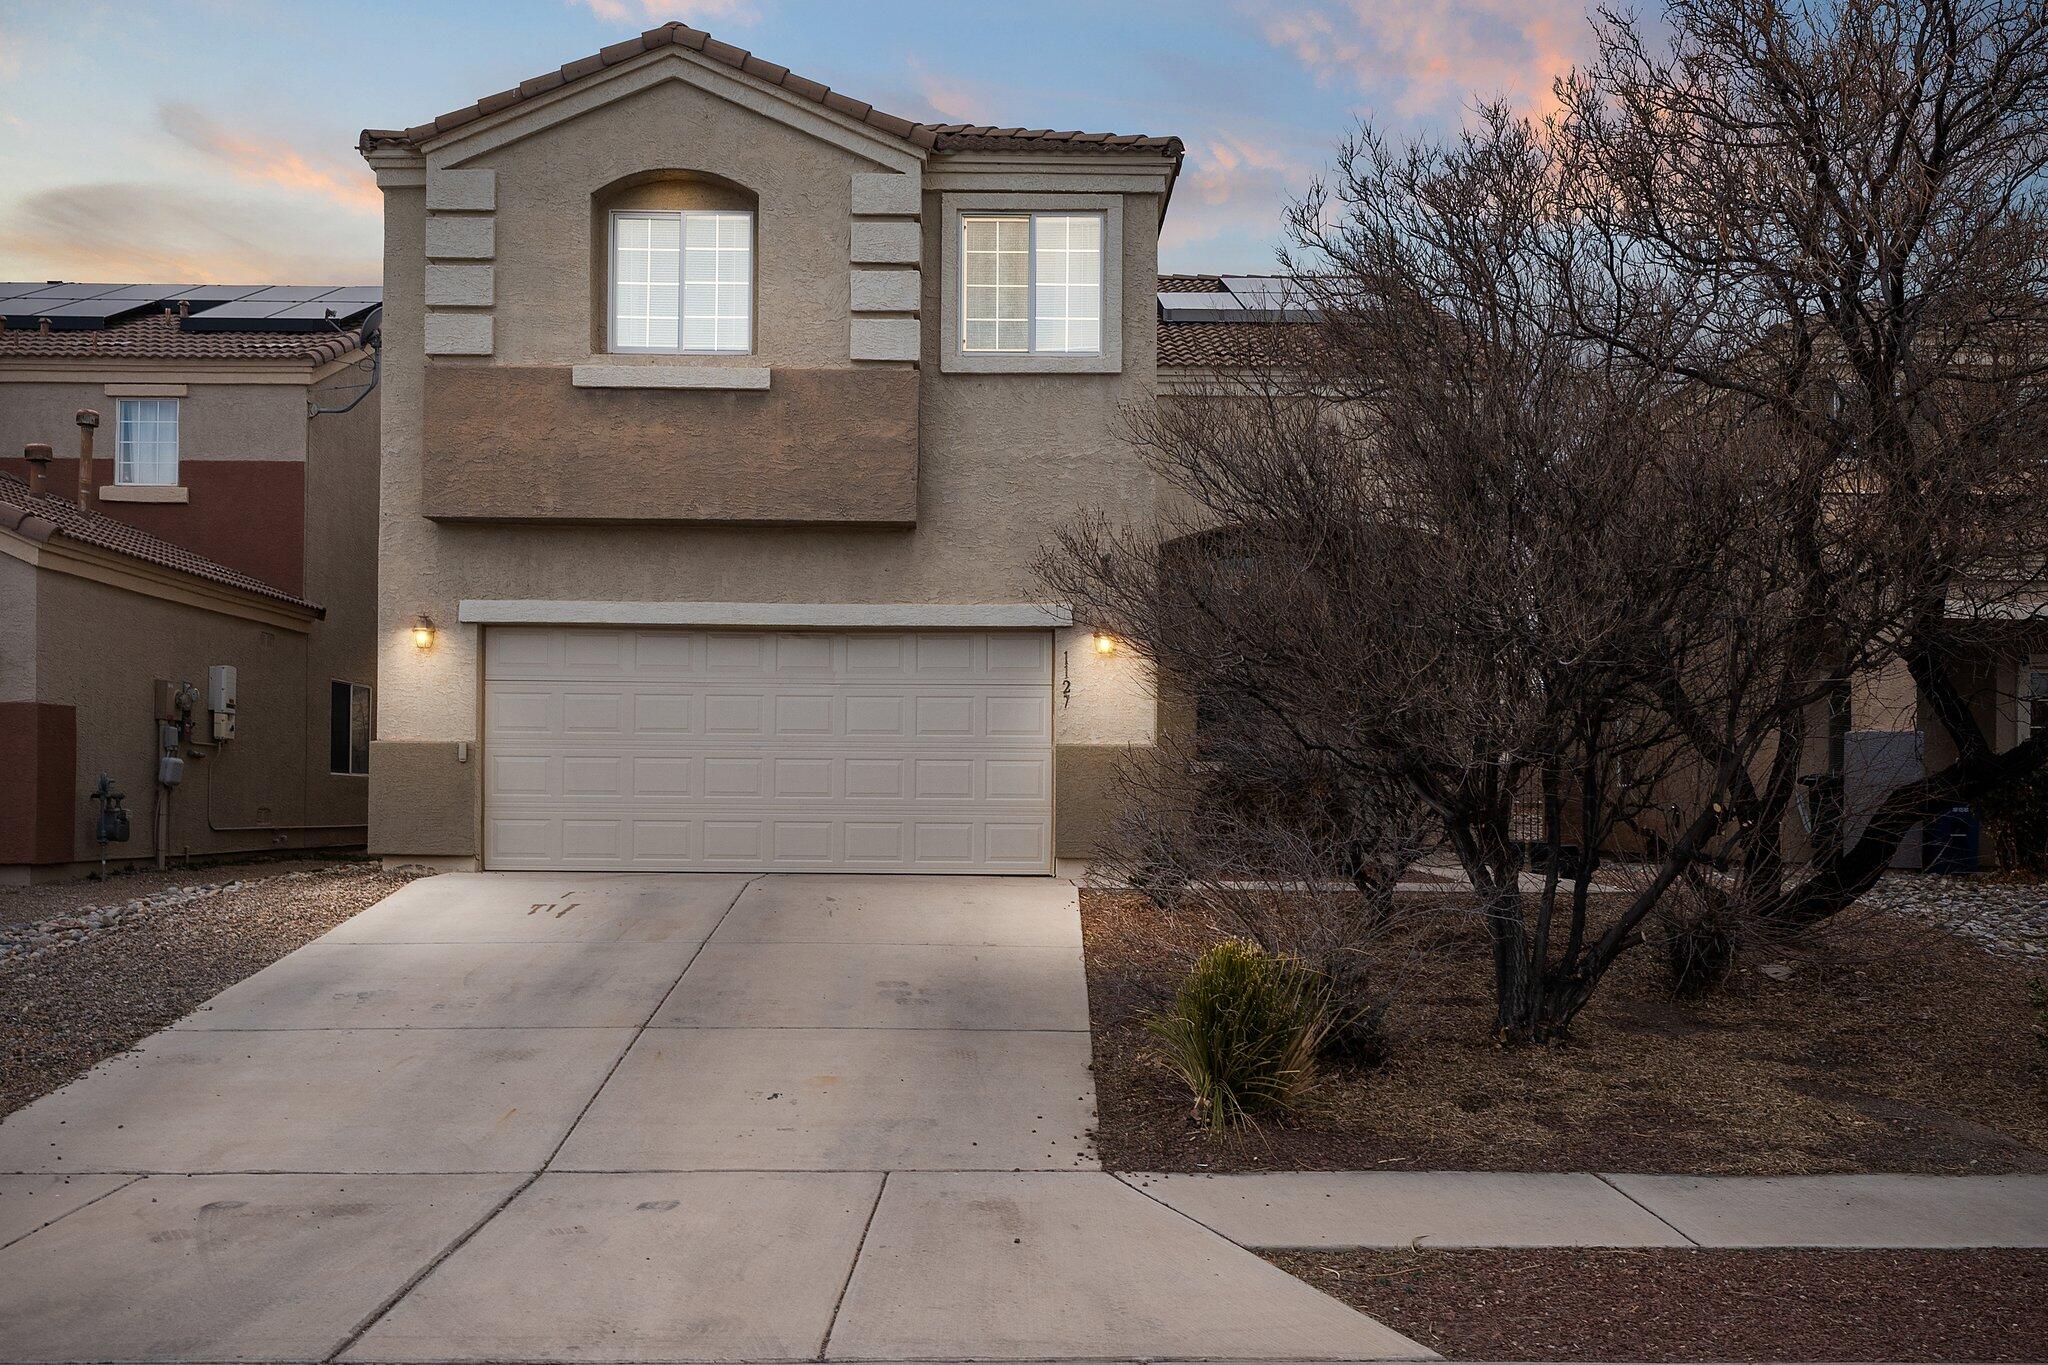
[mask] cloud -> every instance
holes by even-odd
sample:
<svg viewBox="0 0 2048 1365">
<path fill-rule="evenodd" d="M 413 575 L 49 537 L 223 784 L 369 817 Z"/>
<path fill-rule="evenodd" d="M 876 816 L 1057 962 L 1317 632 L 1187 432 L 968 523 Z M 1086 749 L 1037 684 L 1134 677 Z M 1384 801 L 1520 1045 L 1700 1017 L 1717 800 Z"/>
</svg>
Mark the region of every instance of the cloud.
<svg viewBox="0 0 2048 1365">
<path fill-rule="evenodd" d="M 1475 98 L 1505 97 L 1523 113 L 1540 113 L 1550 106 L 1552 81 L 1592 49 L 1583 0 L 1412 0 L 1396 5 L 1377 0 L 1341 0 L 1337 3 L 1300 5 L 1261 13 L 1267 42 L 1291 55 L 1323 85 L 1346 85 L 1366 101 L 1404 119 L 1454 118 Z"/>
<path fill-rule="evenodd" d="M 933 122 L 978 124 L 988 122 L 996 98 L 991 87 L 932 71 L 916 58 L 908 58 L 917 100 L 923 107 L 918 113 Z"/>
<path fill-rule="evenodd" d="M 708 27 L 712 25 L 744 26 L 757 22 L 761 15 L 755 0 L 568 0 L 572 5 L 586 8 L 599 19 L 609 23 L 637 22 L 646 21 L 653 27 L 674 19 L 696 27 Z"/>
<path fill-rule="evenodd" d="M 0 222 L 0 269 L 8 278 L 221 283 L 359 283 L 376 281 L 381 273 L 378 232 L 320 209 L 281 214 L 269 206 L 191 191 L 179 185 L 101 183 L 54 188 L 23 197 Z M 261 223 L 260 237 L 245 225 Z"/>
<path fill-rule="evenodd" d="M 288 144 L 240 133 L 220 125 L 187 100 L 165 100 L 158 105 L 159 123 L 174 139 L 219 164 L 237 179 L 280 187 L 296 195 L 316 197 L 355 213 L 381 215 L 381 196 L 366 166 L 338 160 L 315 162 Z"/>
<path fill-rule="evenodd" d="M 1303 193 L 1314 171 L 1277 142 L 1245 132 L 1220 131 L 1189 138 L 1187 156 L 1162 233 L 1162 250 L 1183 250 L 1191 246 L 1231 238 L 1269 242 L 1280 237 L 1282 214 L 1288 202 Z M 1270 248 L 1262 260 L 1237 262 L 1240 268 L 1270 269 Z"/>
</svg>

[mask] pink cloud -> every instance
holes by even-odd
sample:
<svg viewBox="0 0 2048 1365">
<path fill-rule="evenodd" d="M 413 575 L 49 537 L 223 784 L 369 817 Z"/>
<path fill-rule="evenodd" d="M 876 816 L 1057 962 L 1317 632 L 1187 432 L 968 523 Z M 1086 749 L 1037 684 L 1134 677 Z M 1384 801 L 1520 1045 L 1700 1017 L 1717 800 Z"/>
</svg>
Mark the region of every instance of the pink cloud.
<svg viewBox="0 0 2048 1365">
<path fill-rule="evenodd" d="M 1451 114 L 1474 98 L 1505 97 L 1526 114 L 1549 108 L 1552 82 L 1591 50 L 1584 0 L 1412 0 L 1396 5 L 1377 0 L 1345 0 L 1264 12 L 1263 30 L 1269 44 L 1294 56 L 1322 85 L 1343 84 L 1387 112 L 1409 119 Z"/>
<path fill-rule="evenodd" d="M 0 218 L 0 271 L 15 279 L 146 280 L 205 283 L 360 283 L 378 280 L 381 268 L 376 227 L 311 206 L 284 212 L 192 191 L 182 185 L 103 183 L 58 188 L 27 195 Z M 263 222 L 262 237 L 245 235 L 240 225 Z"/>
<path fill-rule="evenodd" d="M 750 24 L 760 19 L 760 11 L 754 0 L 570 0 L 571 4 L 586 8 L 599 19 L 610 23 L 646 22 L 653 26 L 673 20 L 699 27 L 722 23 L 736 26 Z"/>
<path fill-rule="evenodd" d="M 1279 145 L 1248 134 L 1227 131 L 1189 138 L 1187 155 L 1162 232 L 1162 249 L 1186 247 L 1234 234 L 1269 240 L 1278 236 L 1284 207 L 1305 189 L 1314 171 Z"/>
<path fill-rule="evenodd" d="M 221 164 L 235 178 L 254 183 L 271 184 L 300 195 L 313 196 L 358 213 L 381 214 L 381 196 L 367 167 L 342 160 L 316 162 L 285 143 L 244 134 L 219 125 L 193 105 L 184 101 L 167 101 L 158 106 L 162 128 L 180 142 Z"/>
</svg>

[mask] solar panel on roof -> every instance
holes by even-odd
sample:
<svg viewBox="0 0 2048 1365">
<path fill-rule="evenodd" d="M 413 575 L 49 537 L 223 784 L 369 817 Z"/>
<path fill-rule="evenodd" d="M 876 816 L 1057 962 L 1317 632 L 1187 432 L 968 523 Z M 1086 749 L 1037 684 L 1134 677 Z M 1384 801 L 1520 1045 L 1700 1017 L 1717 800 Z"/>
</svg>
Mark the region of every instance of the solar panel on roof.
<svg viewBox="0 0 2048 1365">
<path fill-rule="evenodd" d="M 279 303 L 292 303 L 310 301 L 333 291 L 331 286 L 263 286 L 245 297 L 250 301 L 263 301 Z"/>
<path fill-rule="evenodd" d="M 105 283 L 89 284 L 60 283 L 47 286 L 36 293 L 40 297 L 53 298 L 86 299 L 95 298 L 123 287 L 122 285 Z"/>
<path fill-rule="evenodd" d="M 181 329 L 186 331 L 321 332 L 352 323 L 379 306 L 377 300 L 316 298 L 302 301 L 265 301 L 257 297 L 222 304 L 182 319 Z"/>
<path fill-rule="evenodd" d="M 1261 320 L 1249 310 L 1244 302 L 1232 294 L 1215 292 L 1189 293 L 1161 292 L 1158 297 L 1161 321 L 1170 322 L 1236 322 Z"/>
<path fill-rule="evenodd" d="M 347 300 L 366 300 L 372 302 L 381 302 L 382 292 L 381 286 L 345 286 L 334 290 L 325 297 L 330 300 L 342 299 Z"/>
<path fill-rule="evenodd" d="M 171 298 L 191 302 L 223 302 L 241 299 L 258 292 L 263 286 L 249 285 L 199 285 L 184 287 Z"/>
<path fill-rule="evenodd" d="M 100 329 L 106 326 L 152 310 L 156 305 L 150 300 L 116 299 L 61 300 L 37 298 L 17 301 L 7 316 L 8 325 L 38 326 L 47 318 L 53 330 L 71 331 Z"/>
</svg>

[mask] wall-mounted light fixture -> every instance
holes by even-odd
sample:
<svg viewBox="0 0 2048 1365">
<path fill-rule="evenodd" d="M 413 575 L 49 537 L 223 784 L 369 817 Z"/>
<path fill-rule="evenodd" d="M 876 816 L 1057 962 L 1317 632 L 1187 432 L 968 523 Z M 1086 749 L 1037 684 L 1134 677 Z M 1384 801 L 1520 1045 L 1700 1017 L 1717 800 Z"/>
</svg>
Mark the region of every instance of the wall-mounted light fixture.
<svg viewBox="0 0 2048 1365">
<path fill-rule="evenodd" d="M 1116 646 L 1115 637 L 1103 632 L 1096 632 L 1093 636 L 1094 647 L 1097 654 L 1106 655 L 1114 653 Z"/>
<path fill-rule="evenodd" d="M 435 628 L 429 616 L 423 613 L 417 616 L 411 630 L 412 641 L 417 649 L 426 650 L 432 647 L 435 637 Z"/>
</svg>

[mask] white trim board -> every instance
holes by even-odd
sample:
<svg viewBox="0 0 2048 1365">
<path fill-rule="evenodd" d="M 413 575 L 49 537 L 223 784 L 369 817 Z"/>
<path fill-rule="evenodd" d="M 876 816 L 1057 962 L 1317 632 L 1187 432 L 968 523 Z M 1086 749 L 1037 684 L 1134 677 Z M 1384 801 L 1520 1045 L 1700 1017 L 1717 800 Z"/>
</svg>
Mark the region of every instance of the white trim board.
<svg viewBox="0 0 2048 1365">
<path fill-rule="evenodd" d="M 1054 603 L 876 603 L 603 602 L 544 600 L 464 599 L 459 603 L 458 621 L 473 624 L 576 624 L 629 626 L 772 627 L 847 629 L 923 629 L 1048 629 L 1072 625 L 1072 607 Z"/>
</svg>

